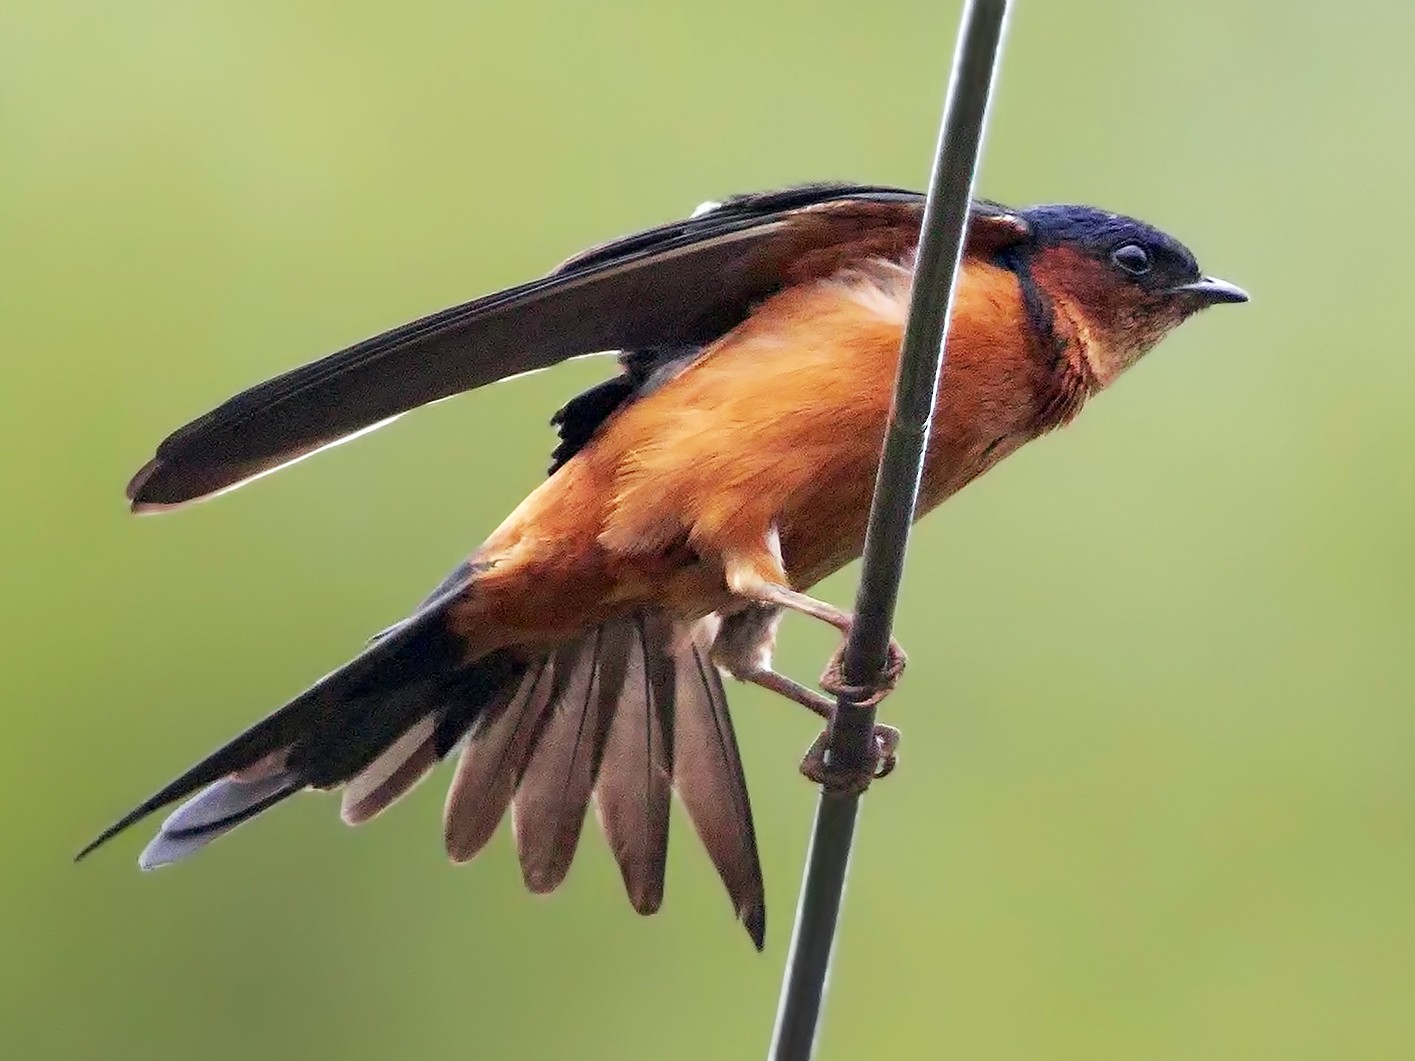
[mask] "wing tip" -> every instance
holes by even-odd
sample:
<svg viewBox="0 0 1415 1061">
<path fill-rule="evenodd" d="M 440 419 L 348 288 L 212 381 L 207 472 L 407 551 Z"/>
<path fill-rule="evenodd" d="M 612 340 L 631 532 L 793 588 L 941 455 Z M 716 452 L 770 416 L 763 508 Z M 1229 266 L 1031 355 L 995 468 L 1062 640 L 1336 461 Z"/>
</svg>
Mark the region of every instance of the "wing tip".
<svg viewBox="0 0 1415 1061">
<path fill-rule="evenodd" d="M 150 481 L 162 467 L 164 463 L 161 457 L 154 456 L 137 470 L 131 477 L 126 486 L 125 495 L 132 504 L 133 510 L 137 511 L 151 502 L 144 496 L 144 492 Z"/>
<path fill-rule="evenodd" d="M 147 516 L 159 514 L 181 507 L 179 503 L 150 502 L 146 501 L 132 501 L 129 506 L 130 513 L 137 516 Z"/>
<path fill-rule="evenodd" d="M 129 502 L 130 512 L 135 515 L 150 515 L 170 511 L 196 499 L 189 496 L 173 495 L 170 487 L 164 490 L 162 482 L 164 472 L 169 470 L 168 462 L 159 456 L 155 456 L 141 467 L 131 478 L 126 486 L 125 495 Z"/>
</svg>

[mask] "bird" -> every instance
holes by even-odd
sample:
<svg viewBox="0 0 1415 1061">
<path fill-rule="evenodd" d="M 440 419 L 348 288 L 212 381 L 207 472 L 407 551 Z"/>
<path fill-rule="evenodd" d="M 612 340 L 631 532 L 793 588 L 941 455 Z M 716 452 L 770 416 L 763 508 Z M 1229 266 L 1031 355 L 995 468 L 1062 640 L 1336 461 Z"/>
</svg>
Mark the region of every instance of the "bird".
<svg viewBox="0 0 1415 1061">
<path fill-rule="evenodd" d="M 178 861 L 300 791 L 342 789 L 341 817 L 355 825 L 383 812 L 447 758 L 456 757 L 443 813 L 445 850 L 459 863 L 480 853 L 509 810 L 524 881 L 533 893 L 552 892 L 567 875 L 589 806 L 594 806 L 635 911 L 652 914 L 662 903 L 671 795 L 677 793 L 756 948 L 765 945 L 764 884 L 746 784 L 722 677 L 766 687 L 829 720 L 839 693 L 875 703 L 895 686 L 906 657 L 894 643 L 883 674 L 865 690 L 844 687 L 837 653 L 816 690 L 773 669 L 773 652 L 782 615 L 794 611 L 848 633 L 853 616 L 807 591 L 860 555 L 909 303 L 925 199 L 917 191 L 831 181 L 708 201 L 686 218 L 589 248 L 539 278 L 408 323 L 245 390 L 168 436 L 127 486 L 134 512 L 159 512 L 218 495 L 374 429 L 417 407 L 591 352 L 617 353 L 618 372 L 567 402 L 550 421 L 559 434 L 547 478 L 406 618 L 376 635 L 360 653 L 143 801 L 82 850 L 80 859 L 147 815 L 181 800 L 139 859 L 144 869 Z M 971 203 L 916 520 L 1029 441 L 1065 424 L 1180 323 L 1209 306 L 1248 301 L 1242 288 L 1203 273 L 1184 244 L 1141 220 L 1087 206 L 1050 204 L 1017 209 L 980 199 Z M 855 792 L 894 766 L 899 731 L 878 725 L 869 763 L 833 769 L 817 740 L 800 768 L 827 788 Z"/>
</svg>

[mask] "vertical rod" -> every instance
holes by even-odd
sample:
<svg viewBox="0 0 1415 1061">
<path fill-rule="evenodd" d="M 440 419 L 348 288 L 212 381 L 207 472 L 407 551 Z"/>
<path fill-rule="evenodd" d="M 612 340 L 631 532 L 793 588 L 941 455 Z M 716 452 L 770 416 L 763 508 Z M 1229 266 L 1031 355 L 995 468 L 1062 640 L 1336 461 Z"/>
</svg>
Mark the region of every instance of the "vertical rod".
<svg viewBox="0 0 1415 1061">
<path fill-rule="evenodd" d="M 1007 0 L 967 0 L 959 34 L 923 221 L 911 298 L 894 395 L 868 525 L 853 627 L 844 649 L 844 680 L 851 686 L 867 685 L 886 665 L 892 624 L 944 358 L 943 341 L 953 296 L 986 116 L 1008 10 Z M 818 804 L 769 1057 L 773 1061 L 806 1061 L 813 1056 L 858 813 L 859 796 L 822 793 Z M 841 700 L 830 730 L 827 757 L 833 763 L 868 762 L 876 709 Z"/>
</svg>

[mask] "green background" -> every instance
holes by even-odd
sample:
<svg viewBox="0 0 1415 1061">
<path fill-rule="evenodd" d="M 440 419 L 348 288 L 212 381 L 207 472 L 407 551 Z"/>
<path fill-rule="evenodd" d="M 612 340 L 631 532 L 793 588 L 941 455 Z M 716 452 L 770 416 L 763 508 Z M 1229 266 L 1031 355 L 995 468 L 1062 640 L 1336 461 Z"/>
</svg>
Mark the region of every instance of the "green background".
<svg viewBox="0 0 1415 1061">
<path fill-rule="evenodd" d="M 241 386 L 413 316 L 534 275 L 585 244 L 674 217 L 721 193 L 833 176 L 923 186 L 932 149 L 959 4 L 527 2 L 515 4 L 0 0 L 0 519 L 4 705 L 0 729 L 0 1058 L 11 1059 L 735 1058 L 761 1056 L 769 1036 L 814 798 L 794 764 L 816 729 L 808 716 L 755 691 L 732 690 L 764 854 L 770 913 L 767 952 L 754 954 L 680 817 L 663 913 L 636 918 L 597 836 L 553 900 L 524 896 L 507 836 L 468 868 L 444 863 L 438 818 L 445 776 L 357 834 L 339 825 L 332 797 L 304 797 L 182 867 L 140 876 L 133 835 L 77 869 L 68 856 L 114 814 L 342 659 L 419 597 L 539 480 L 552 442 L 546 416 L 610 365 L 593 359 L 451 402 L 233 496 L 163 519 L 126 516 L 121 487 L 161 435 Z M 1415 225 L 1410 117 L 1415 6 L 1395 3 L 1021 3 L 1007 51 L 979 190 L 1007 202 L 1086 201 L 1143 216 L 1184 239 L 1211 271 L 1249 287 L 1255 301 L 1191 322 L 1070 428 L 1029 448 L 921 525 L 897 624 L 913 665 L 885 716 L 907 732 L 901 771 L 866 800 L 821 1056 L 1022 1059 L 1410 1058 L 1415 1055 L 1415 534 L 1409 248 Z M 788 672 L 812 677 L 833 644 L 827 632 L 791 619 L 778 657 Z M 829 599 L 851 599 L 853 568 L 822 586 Z"/>
</svg>

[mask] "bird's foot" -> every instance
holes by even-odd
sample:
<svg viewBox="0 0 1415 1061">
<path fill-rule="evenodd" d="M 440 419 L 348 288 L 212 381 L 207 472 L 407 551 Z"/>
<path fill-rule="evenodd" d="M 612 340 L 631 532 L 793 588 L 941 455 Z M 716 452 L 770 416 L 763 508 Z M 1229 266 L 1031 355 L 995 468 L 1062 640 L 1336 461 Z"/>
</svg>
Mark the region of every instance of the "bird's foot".
<svg viewBox="0 0 1415 1061">
<path fill-rule="evenodd" d="M 829 793 L 843 795 L 858 795 L 864 792 L 874 780 L 888 776 L 896 767 L 900 731 L 893 727 L 875 723 L 869 738 L 867 751 L 862 761 L 850 762 L 830 762 L 828 752 L 829 730 L 822 733 L 808 750 L 801 764 L 801 772 Z M 898 643 L 891 638 L 884 668 L 869 684 L 854 685 L 844 680 L 844 641 L 836 650 L 820 679 L 820 685 L 829 695 L 856 707 L 874 708 L 895 688 L 907 662 L 907 657 Z"/>
<path fill-rule="evenodd" d="M 875 707 L 895 689 L 907 663 L 907 656 L 897 642 L 891 637 L 884 668 L 873 681 L 865 685 L 852 685 L 845 681 L 843 669 L 844 640 L 837 649 L 819 680 L 820 687 L 833 696 L 860 707 Z"/>
<path fill-rule="evenodd" d="M 870 735 L 869 748 L 864 762 L 838 763 L 829 761 L 828 750 L 829 730 L 822 732 L 806 753 L 800 767 L 802 774 L 810 780 L 820 785 L 826 792 L 836 795 L 861 795 L 873 781 L 888 776 L 897 766 L 897 750 L 901 735 L 899 730 L 888 725 L 875 724 Z"/>
</svg>

